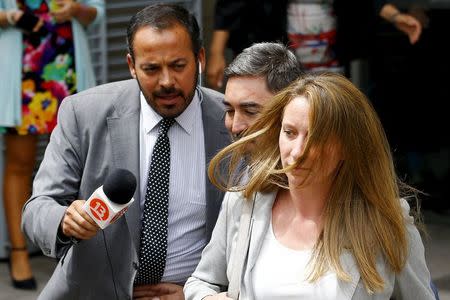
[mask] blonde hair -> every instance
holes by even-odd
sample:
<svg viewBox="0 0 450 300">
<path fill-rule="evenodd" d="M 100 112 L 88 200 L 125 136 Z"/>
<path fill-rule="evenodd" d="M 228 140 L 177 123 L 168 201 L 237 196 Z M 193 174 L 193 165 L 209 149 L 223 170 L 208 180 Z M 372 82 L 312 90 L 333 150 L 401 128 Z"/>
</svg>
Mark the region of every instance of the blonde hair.
<svg viewBox="0 0 450 300">
<path fill-rule="evenodd" d="M 288 103 L 298 96 L 304 96 L 310 103 L 309 131 L 303 155 L 299 159 L 300 163 L 307 157 L 311 147 L 323 150 L 330 140 L 339 142 L 344 159 L 337 171 L 331 192 L 324 211 L 324 228 L 314 248 L 312 269 L 309 279 L 313 281 L 318 280 L 331 267 L 340 279 L 349 280 L 349 276 L 342 267 L 340 257 L 344 250 L 349 250 L 355 258 L 362 279 L 369 293 L 383 290 L 384 282 L 376 268 L 376 259 L 381 254 L 393 272 L 399 273 L 404 266 L 407 253 L 407 236 L 400 201 L 399 181 L 395 173 L 390 148 L 379 118 L 365 95 L 345 77 L 334 73 L 306 74 L 276 95 L 266 106 L 261 116 L 246 132 L 244 137 L 220 151 L 212 160 L 209 169 L 209 177 L 216 186 L 227 191 L 241 191 L 247 200 L 258 191 L 273 191 L 279 188 L 287 188 L 287 178 L 285 173 L 290 167 L 282 169 L 278 141 L 284 109 Z M 245 171 L 239 165 L 244 156 L 249 167 Z M 314 163 L 321 163 L 320 154 Z M 228 171 L 224 174 L 224 163 Z M 248 176 L 245 182 L 241 179 Z"/>
</svg>

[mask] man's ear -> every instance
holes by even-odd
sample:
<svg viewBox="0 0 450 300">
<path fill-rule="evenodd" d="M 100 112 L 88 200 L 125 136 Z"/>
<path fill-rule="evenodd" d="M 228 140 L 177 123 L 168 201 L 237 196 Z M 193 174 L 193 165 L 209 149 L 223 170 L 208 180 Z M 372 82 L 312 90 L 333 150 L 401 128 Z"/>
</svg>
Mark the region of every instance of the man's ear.
<svg viewBox="0 0 450 300">
<path fill-rule="evenodd" d="M 134 61 L 131 55 L 128 52 L 127 57 L 127 61 L 131 76 L 136 79 L 136 74 Z"/>
</svg>

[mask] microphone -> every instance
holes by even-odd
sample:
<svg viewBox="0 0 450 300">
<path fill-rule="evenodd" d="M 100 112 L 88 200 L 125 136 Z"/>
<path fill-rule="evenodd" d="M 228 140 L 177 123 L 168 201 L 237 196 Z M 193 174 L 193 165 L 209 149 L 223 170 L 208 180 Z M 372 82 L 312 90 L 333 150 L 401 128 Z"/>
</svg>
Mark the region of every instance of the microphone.
<svg viewBox="0 0 450 300">
<path fill-rule="evenodd" d="M 136 177 L 129 171 L 125 169 L 114 169 L 107 177 L 103 185 L 96 189 L 89 199 L 84 204 L 83 208 L 97 224 L 102 230 L 114 222 L 123 215 L 134 201 L 132 197 L 136 189 Z"/>
</svg>

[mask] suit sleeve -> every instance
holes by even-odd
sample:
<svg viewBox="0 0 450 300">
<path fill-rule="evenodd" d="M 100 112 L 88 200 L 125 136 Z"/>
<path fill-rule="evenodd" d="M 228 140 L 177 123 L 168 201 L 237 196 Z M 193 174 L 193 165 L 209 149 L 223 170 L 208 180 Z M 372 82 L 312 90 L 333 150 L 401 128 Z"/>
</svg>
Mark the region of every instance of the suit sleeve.
<svg viewBox="0 0 450 300">
<path fill-rule="evenodd" d="M 58 117 L 58 124 L 52 134 L 42 162 L 33 183 L 33 192 L 31 197 L 24 206 L 22 213 L 22 230 L 29 239 L 42 250 L 45 255 L 53 257 L 60 257 L 70 245 L 64 244 L 57 240 L 57 234 L 60 223 L 64 215 L 65 211 L 72 201 L 77 200 L 80 180 L 82 172 L 82 165 L 80 159 L 80 148 L 81 146 L 78 131 L 76 117 L 74 112 L 73 103 L 70 97 L 64 100 L 59 108 Z"/>
<path fill-rule="evenodd" d="M 199 300 L 209 295 L 214 295 L 226 291 L 229 283 L 227 275 L 228 258 L 227 251 L 229 251 L 232 235 L 228 232 L 229 222 L 233 219 L 230 215 L 232 205 L 230 202 L 232 198 L 228 192 L 225 196 L 219 216 L 210 241 L 203 251 L 201 259 L 196 269 L 192 275 L 187 281 L 184 287 L 184 291 L 186 300 Z"/>
<path fill-rule="evenodd" d="M 409 247 L 409 251 L 406 263 L 401 273 L 396 275 L 396 278 L 394 290 L 394 299 L 421 299 L 425 300 L 430 299 L 436 299 L 431 288 L 431 276 L 426 264 L 424 246 L 419 232 L 414 224 L 414 220 L 412 216 L 409 215 L 409 206 L 406 201 L 402 198 L 402 207 L 403 207 L 407 230 Z"/>
</svg>

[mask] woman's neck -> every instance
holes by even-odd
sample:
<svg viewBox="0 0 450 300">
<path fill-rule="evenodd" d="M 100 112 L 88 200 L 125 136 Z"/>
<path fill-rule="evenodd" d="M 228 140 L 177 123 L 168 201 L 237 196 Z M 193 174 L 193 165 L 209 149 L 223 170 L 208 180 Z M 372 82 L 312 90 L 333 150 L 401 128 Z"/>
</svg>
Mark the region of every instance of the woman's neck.
<svg viewBox="0 0 450 300">
<path fill-rule="evenodd" d="M 282 196 L 290 207 L 295 211 L 297 215 L 305 217 L 309 219 L 311 218 L 313 219 L 321 217 L 327 200 L 329 196 L 330 186 L 322 184 L 316 184 L 314 185 L 309 185 L 305 187 L 293 187 L 288 190 L 284 190 Z"/>
<path fill-rule="evenodd" d="M 278 241 L 287 247 L 296 250 L 312 249 L 314 246 L 323 228 L 323 209 L 325 202 L 322 198 L 318 198 L 317 193 L 306 189 L 300 190 L 280 190 L 278 194 L 272 210 L 272 223 L 274 235 Z"/>
</svg>

